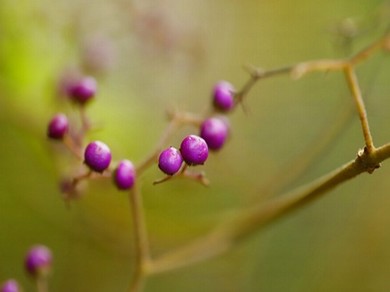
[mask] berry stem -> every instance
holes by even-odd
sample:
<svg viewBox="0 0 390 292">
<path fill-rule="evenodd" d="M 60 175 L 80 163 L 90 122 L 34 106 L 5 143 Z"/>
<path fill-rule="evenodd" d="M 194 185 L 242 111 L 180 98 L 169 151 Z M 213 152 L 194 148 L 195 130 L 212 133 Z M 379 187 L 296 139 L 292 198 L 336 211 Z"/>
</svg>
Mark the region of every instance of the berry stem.
<svg viewBox="0 0 390 292">
<path fill-rule="evenodd" d="M 256 84 L 258 80 L 265 78 L 270 77 L 277 75 L 286 74 L 290 73 L 293 67 L 291 66 L 287 66 L 273 69 L 265 71 L 265 70 L 259 68 L 255 68 L 251 66 L 246 66 L 246 68 L 250 75 L 250 77 L 242 87 L 235 95 L 236 103 L 241 103 L 242 101 L 247 95 L 253 87 Z"/>
<path fill-rule="evenodd" d="M 63 137 L 62 141 L 65 146 L 78 160 L 83 160 L 81 152 L 79 148 L 74 141 L 72 137 L 68 134 L 67 134 Z"/>
<path fill-rule="evenodd" d="M 82 137 L 84 136 L 86 132 L 88 132 L 91 127 L 90 122 L 86 113 L 85 106 L 81 106 L 79 110 L 80 112 L 81 128 L 81 132 L 80 136 Z"/>
<path fill-rule="evenodd" d="M 148 239 L 145 220 L 144 216 L 143 209 L 142 197 L 137 183 L 136 182 L 132 189 L 129 193 L 129 198 L 133 223 L 134 232 L 135 240 L 135 253 L 136 259 L 133 277 L 130 285 L 129 292 L 133 292 L 142 291 L 144 284 L 145 279 L 149 273 L 151 263 Z"/>
<path fill-rule="evenodd" d="M 37 277 L 36 280 L 36 284 L 37 292 L 49 292 L 48 286 L 47 277 Z"/>
<path fill-rule="evenodd" d="M 186 170 L 181 173 L 179 177 L 183 177 L 184 178 L 193 180 L 207 187 L 210 183 L 206 176 L 204 172 L 196 173 L 195 173 L 188 171 L 188 167 Z"/>
<path fill-rule="evenodd" d="M 157 159 L 160 152 L 167 142 L 178 128 L 179 127 L 179 123 L 176 119 L 172 119 L 169 123 L 162 135 L 154 150 L 136 167 L 136 172 L 140 175 L 149 167 L 156 162 Z"/>
<path fill-rule="evenodd" d="M 77 176 L 73 178 L 73 179 L 72 183 L 74 187 L 79 183 L 80 183 L 80 181 L 87 179 L 91 177 L 93 173 L 92 170 L 89 170 L 89 171 L 83 174 Z"/>
<path fill-rule="evenodd" d="M 167 181 L 173 178 L 175 176 L 171 175 L 168 175 L 160 179 L 153 181 L 153 185 L 156 185 Z"/>
<path fill-rule="evenodd" d="M 193 125 L 199 127 L 203 121 L 202 117 L 200 117 L 191 113 L 185 112 L 170 112 L 169 115 L 170 120 L 160 139 L 155 148 L 136 168 L 136 172 L 140 175 L 148 168 L 156 162 L 160 153 L 174 134 L 179 128 L 181 126 L 185 124 Z"/>
</svg>

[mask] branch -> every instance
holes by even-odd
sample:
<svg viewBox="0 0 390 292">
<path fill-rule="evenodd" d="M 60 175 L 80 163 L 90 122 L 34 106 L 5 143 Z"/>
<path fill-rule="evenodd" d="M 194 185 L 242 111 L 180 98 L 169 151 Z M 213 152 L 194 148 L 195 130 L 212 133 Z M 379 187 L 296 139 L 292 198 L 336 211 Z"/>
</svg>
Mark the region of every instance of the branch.
<svg viewBox="0 0 390 292">
<path fill-rule="evenodd" d="M 358 81 L 354 68 L 351 66 L 347 66 L 344 70 L 347 81 L 350 89 L 354 98 L 358 113 L 360 120 L 364 138 L 368 152 L 372 152 L 375 148 L 370 130 L 365 107 Z"/>
<path fill-rule="evenodd" d="M 159 273 L 190 265 L 219 255 L 227 251 L 240 241 L 248 236 L 252 235 L 263 227 L 292 212 L 305 206 L 310 202 L 321 197 L 322 195 L 362 173 L 366 172 L 371 173 L 380 166 L 380 163 L 390 157 L 390 143 L 368 152 L 366 148 L 360 150 L 356 159 L 335 170 L 311 183 L 261 205 L 257 206 L 241 211 L 240 214 L 227 225 L 217 228 L 204 238 L 202 238 L 191 244 L 161 256 L 155 259 L 151 267 L 153 273 Z"/>
<path fill-rule="evenodd" d="M 163 272 L 190 265 L 211 258 L 229 250 L 243 239 L 253 234 L 263 227 L 288 214 L 302 207 L 343 183 L 364 172 L 372 173 L 375 169 L 379 168 L 382 161 L 390 157 L 390 143 L 375 149 L 370 131 L 365 108 L 361 92 L 354 68 L 358 63 L 364 61 L 376 51 L 383 48 L 387 49 L 390 39 L 389 35 L 386 35 L 365 49 L 347 59 L 329 59 L 310 61 L 266 71 L 259 69 L 255 69 L 250 72 L 250 78 L 244 85 L 241 90 L 236 93 L 235 98 L 237 103 L 241 102 L 258 80 L 264 78 L 287 73 L 293 77 L 299 78 L 308 73 L 319 71 L 344 71 L 350 89 L 355 100 L 362 127 L 365 144 L 364 149 L 360 150 L 356 159 L 311 183 L 270 201 L 241 211 L 235 219 L 215 229 L 206 236 L 186 246 L 167 253 L 152 260 L 149 255 L 146 239 L 146 233 L 143 223 L 143 216 L 141 212 L 140 197 L 138 192 L 134 192 L 133 201 L 135 227 L 137 247 L 137 266 L 131 291 L 138 291 L 142 285 L 143 280 L 147 274 Z M 200 119 L 174 113 L 167 130 L 160 140 L 156 148 L 137 169 L 141 172 L 153 163 L 161 148 L 171 136 L 178 126 L 187 123 L 198 125 Z"/>
<path fill-rule="evenodd" d="M 251 67 L 246 68 L 250 72 L 250 77 L 241 90 L 236 93 L 236 98 L 237 102 L 241 102 L 255 84 L 260 80 L 266 78 L 284 74 L 290 74 L 293 78 L 297 79 L 308 73 L 319 71 L 340 71 L 350 66 L 354 66 L 364 61 L 378 50 L 382 49 L 389 50 L 390 48 L 390 34 L 387 33 L 381 38 L 374 42 L 366 48 L 346 59 L 326 59 L 309 61 L 269 70 L 264 70 L 259 68 Z"/>
<path fill-rule="evenodd" d="M 136 253 L 135 251 L 136 259 L 135 268 L 133 278 L 130 285 L 129 291 L 132 292 L 142 291 L 143 285 L 144 280 L 147 275 L 149 271 L 150 261 L 149 243 L 148 242 L 146 226 L 143 211 L 142 199 L 137 183 L 130 192 L 129 197 L 132 214 L 133 223 L 134 229 L 135 239 Z"/>
</svg>

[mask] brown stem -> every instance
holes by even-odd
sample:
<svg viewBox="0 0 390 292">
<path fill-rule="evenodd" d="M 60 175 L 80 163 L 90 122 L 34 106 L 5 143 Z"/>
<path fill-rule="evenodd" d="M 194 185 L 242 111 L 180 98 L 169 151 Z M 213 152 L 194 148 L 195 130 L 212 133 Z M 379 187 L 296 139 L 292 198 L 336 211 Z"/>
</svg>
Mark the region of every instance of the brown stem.
<svg viewBox="0 0 390 292">
<path fill-rule="evenodd" d="M 43 277 L 37 277 L 36 282 L 36 284 L 37 292 L 47 292 L 49 291 L 48 286 L 47 277 L 45 276 L 41 276 Z"/>
<path fill-rule="evenodd" d="M 373 142 L 372 136 L 370 130 L 366 110 L 359 85 L 357 77 L 355 71 L 352 66 L 346 66 L 345 70 L 344 70 L 347 81 L 355 101 L 362 128 L 364 138 L 367 149 L 371 154 L 375 149 Z"/>
<path fill-rule="evenodd" d="M 67 134 L 63 137 L 62 142 L 65 146 L 78 160 L 82 160 L 83 159 L 82 156 L 81 151 L 72 138 L 69 134 Z"/>
<path fill-rule="evenodd" d="M 161 150 L 177 129 L 179 126 L 179 122 L 178 124 L 177 120 L 173 119 L 169 123 L 162 135 L 154 150 L 136 167 L 137 174 L 140 175 L 151 165 L 156 162 L 156 161 Z"/>
<path fill-rule="evenodd" d="M 390 143 L 376 149 L 371 153 L 363 150 L 359 152 L 357 158 L 352 161 L 307 185 L 292 191 L 284 195 L 257 206 L 252 207 L 246 210 L 242 210 L 237 217 L 227 224 L 217 228 L 208 235 L 188 245 L 161 256 L 155 259 L 152 266 L 153 273 L 160 273 L 196 263 L 211 258 L 229 250 L 237 243 L 243 239 L 253 234 L 263 227 L 290 213 L 303 207 L 343 183 L 364 172 L 372 173 L 380 164 L 384 160 L 390 158 Z"/>
<path fill-rule="evenodd" d="M 134 233 L 135 239 L 135 253 L 136 259 L 133 277 L 130 286 L 129 291 L 132 292 L 142 291 L 144 285 L 144 281 L 149 272 L 151 259 L 150 260 L 149 246 L 146 227 L 143 211 L 142 197 L 137 184 L 133 188 L 129 193 L 129 198 L 133 222 Z"/>
</svg>

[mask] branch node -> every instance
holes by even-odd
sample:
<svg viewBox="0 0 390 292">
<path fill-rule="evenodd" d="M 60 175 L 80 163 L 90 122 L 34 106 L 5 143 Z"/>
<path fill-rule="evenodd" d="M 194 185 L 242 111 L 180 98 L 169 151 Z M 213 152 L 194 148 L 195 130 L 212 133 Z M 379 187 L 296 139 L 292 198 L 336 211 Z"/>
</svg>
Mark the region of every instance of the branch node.
<svg viewBox="0 0 390 292">
<path fill-rule="evenodd" d="M 381 167 L 381 165 L 380 163 L 376 163 L 374 157 L 373 158 L 372 153 L 369 152 L 367 147 L 362 148 L 364 149 L 359 149 L 359 152 L 358 150 L 356 161 L 362 165 L 363 169 L 364 169 L 370 174 L 371 174 L 377 169 Z"/>
</svg>

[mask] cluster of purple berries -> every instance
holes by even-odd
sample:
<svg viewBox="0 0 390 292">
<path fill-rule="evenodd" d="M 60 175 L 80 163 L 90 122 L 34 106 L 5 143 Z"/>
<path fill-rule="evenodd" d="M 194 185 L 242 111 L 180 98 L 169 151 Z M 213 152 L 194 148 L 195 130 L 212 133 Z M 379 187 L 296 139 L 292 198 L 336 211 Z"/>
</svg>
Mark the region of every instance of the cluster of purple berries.
<svg viewBox="0 0 390 292">
<path fill-rule="evenodd" d="M 205 163 L 209 155 L 209 151 L 216 151 L 222 148 L 225 143 L 229 133 L 229 124 L 226 117 L 220 116 L 212 116 L 206 119 L 201 123 L 200 128 L 199 135 L 189 135 L 183 139 L 179 149 L 171 146 L 160 153 L 158 161 L 158 167 L 166 174 L 170 176 L 178 173 L 184 163 L 189 166 L 201 165 Z M 99 141 L 95 141 L 88 144 L 84 151 L 84 162 L 92 172 L 102 173 L 109 168 L 112 158 L 110 148 L 104 143 Z M 91 77 L 82 77 L 69 83 L 66 92 L 70 100 L 82 107 L 86 105 L 96 95 L 96 81 Z M 215 110 L 220 113 L 227 113 L 235 107 L 234 88 L 228 81 L 220 81 L 214 86 L 212 94 L 213 106 Z M 119 190 L 124 190 L 131 189 L 135 183 L 136 175 L 136 170 L 132 162 L 128 160 L 122 160 L 112 173 L 114 182 Z M 69 122 L 67 118 L 64 114 L 60 113 L 54 116 L 51 120 L 48 127 L 47 134 L 49 138 L 57 140 L 63 140 L 69 133 Z"/>
<path fill-rule="evenodd" d="M 52 253 L 50 249 L 43 245 L 36 245 L 32 247 L 27 253 L 25 259 L 25 268 L 28 274 L 35 279 L 39 279 L 46 278 L 50 272 L 52 264 Z M 21 288 L 17 281 L 13 279 L 9 279 L 0 285 L 0 292 L 21 292 Z"/>
<path fill-rule="evenodd" d="M 110 148 L 104 143 L 99 141 L 95 141 L 88 144 L 84 152 L 84 163 L 88 166 L 90 170 L 98 173 L 102 173 L 109 168 L 112 158 Z M 69 81 L 65 91 L 70 100 L 80 106 L 84 106 L 95 96 L 97 85 L 95 79 L 92 77 L 86 76 L 78 79 Z M 113 173 L 113 178 L 116 185 L 120 190 L 124 190 L 132 188 L 135 182 L 135 168 L 131 161 L 127 160 L 121 160 Z M 47 131 L 48 137 L 55 140 L 63 140 L 69 132 L 69 122 L 67 116 L 61 113 L 58 113 L 50 120 Z"/>
<path fill-rule="evenodd" d="M 208 118 L 201 123 L 199 136 L 195 135 L 190 135 L 184 138 L 180 146 L 179 150 L 172 146 L 164 150 L 160 153 L 158 165 L 161 171 L 168 175 L 174 175 L 180 170 L 184 161 L 189 166 L 205 164 L 204 163 L 208 157 L 209 150 L 216 151 L 222 148 L 225 143 L 229 133 L 229 125 L 226 117 L 216 116 Z M 214 87 L 212 96 L 213 98 L 213 105 L 216 110 L 225 113 L 233 109 L 235 105 L 234 96 L 234 89 L 232 85 L 225 81 L 220 81 Z"/>
</svg>

